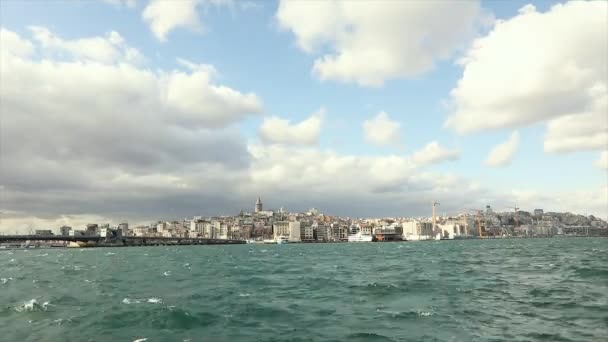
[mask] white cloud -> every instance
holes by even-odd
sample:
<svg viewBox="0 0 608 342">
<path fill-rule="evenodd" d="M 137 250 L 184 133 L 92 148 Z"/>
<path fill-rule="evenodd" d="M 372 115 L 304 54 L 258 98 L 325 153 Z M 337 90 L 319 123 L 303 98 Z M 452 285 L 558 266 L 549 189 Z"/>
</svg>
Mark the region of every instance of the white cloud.
<svg viewBox="0 0 608 342">
<path fill-rule="evenodd" d="M 486 161 L 486 165 L 492 167 L 500 167 L 505 166 L 510 164 L 517 149 L 519 145 L 519 133 L 515 130 L 507 141 L 497 145 L 491 150 Z"/>
<path fill-rule="evenodd" d="M 196 7 L 202 2 L 199 0 L 187 0 L 175 1 L 151 0 L 142 13 L 142 18 L 147 22 L 155 36 L 161 41 L 166 41 L 166 37 L 169 32 L 179 27 L 184 27 L 196 32 L 201 32 L 203 28 L 198 16 Z"/>
<path fill-rule="evenodd" d="M 247 115 L 261 113 L 261 100 L 254 93 L 243 94 L 229 87 L 213 84 L 214 68 L 199 67 L 190 73 L 175 71 L 163 76 L 162 85 L 165 89 L 164 104 L 174 112 L 167 119 L 171 122 L 179 124 L 185 127 L 199 127 L 203 126 L 212 127 L 225 126 L 233 122 L 238 121 Z"/>
<path fill-rule="evenodd" d="M 400 123 L 391 119 L 386 112 L 382 111 L 371 119 L 364 121 L 362 125 L 366 141 L 378 146 L 397 145 L 401 143 L 400 130 Z"/>
<path fill-rule="evenodd" d="M 186 208 L 193 205 L 186 201 L 192 190 L 204 188 L 215 196 L 218 204 L 202 201 L 211 207 L 224 204 L 220 190 L 234 181 L 228 170 L 239 176 L 251 161 L 242 137 L 232 124 L 252 113 L 261 113 L 261 104 L 255 94 L 246 94 L 212 81 L 212 68 L 199 67 L 189 71 L 152 71 L 126 62 L 105 64 L 78 53 L 67 60 L 49 52 L 57 48 L 38 41 L 30 41 L 2 29 L 0 59 L 0 89 L 2 121 L 0 136 L 2 148 L 2 213 L 7 210 L 28 213 L 33 216 L 47 217 L 52 214 L 82 214 L 98 212 L 102 215 L 129 207 L 131 218 L 139 209 L 143 214 L 157 211 L 163 198 Z M 31 57 L 23 47 L 34 46 L 45 58 Z M 4 37 L 9 37 L 11 44 L 5 44 Z"/>
<path fill-rule="evenodd" d="M 298 123 L 291 124 L 289 120 L 276 117 L 269 117 L 265 118 L 259 130 L 259 135 L 262 141 L 266 143 L 276 144 L 297 145 L 313 145 L 318 144 L 322 121 L 325 111 L 322 107 L 321 109 L 306 119 Z"/>
<path fill-rule="evenodd" d="M 9 53 L 19 57 L 26 57 L 33 53 L 34 49 L 33 44 L 29 41 L 21 39 L 15 32 L 10 31 L 0 27 L 0 41 L 2 44 L 2 49 L 5 53 Z"/>
<path fill-rule="evenodd" d="M 181 0 L 177 1 L 157 0 L 151 0 L 142 13 L 143 20 L 150 26 L 150 29 L 159 40 L 163 42 L 167 40 L 167 35 L 176 28 L 186 28 L 195 32 L 203 32 L 204 27 L 199 18 L 198 10 L 200 7 L 230 5 L 232 4 L 232 0 Z"/>
<path fill-rule="evenodd" d="M 438 163 L 444 161 L 453 161 L 459 159 L 461 154 L 459 150 L 452 149 L 448 149 L 441 146 L 435 141 L 428 144 L 420 150 L 414 153 L 412 157 L 413 162 L 419 165 L 433 164 Z"/>
<path fill-rule="evenodd" d="M 466 133 L 492 129 L 519 127 L 568 115 L 579 116 L 579 120 L 590 119 L 597 120 L 595 112 L 606 114 L 608 110 L 606 103 L 606 85 L 608 41 L 606 35 L 608 8 L 605 1 L 573 1 L 562 4 L 557 4 L 545 13 L 538 12 L 531 4 L 521 9 L 519 14 L 507 20 L 497 21 L 493 29 L 486 36 L 476 39 L 459 63 L 464 67 L 462 77 L 451 93 L 453 112 L 446 122 L 447 126 L 461 133 Z M 595 143 L 582 143 L 577 141 L 570 147 L 556 147 L 554 150 L 587 148 Z M 598 128 L 594 134 L 601 134 Z M 553 126 L 560 126 L 559 122 Z"/>
<path fill-rule="evenodd" d="M 586 150 L 600 150 L 608 148 L 608 92 L 600 87 L 594 89 L 597 98 L 593 101 L 593 107 L 586 112 L 579 114 L 567 115 L 548 121 L 547 130 L 544 141 L 544 149 L 546 152 L 559 153 Z"/>
<path fill-rule="evenodd" d="M 595 166 L 601 169 L 608 170 L 608 151 L 605 151 L 601 152 L 599 157 L 594 163 Z"/>
<path fill-rule="evenodd" d="M 118 33 L 114 31 L 107 33 L 105 37 L 96 37 L 71 40 L 66 40 L 59 37 L 46 28 L 37 26 L 30 26 L 29 29 L 33 34 L 34 38 L 44 50 L 45 53 L 57 55 L 57 57 L 65 57 L 65 54 L 72 58 L 80 60 L 93 61 L 103 63 L 115 63 L 119 62 L 134 63 L 142 63 L 143 57 L 137 49 L 127 46 L 122 36 Z"/>
<path fill-rule="evenodd" d="M 478 1 L 455 2 L 443 1 L 315 1 L 311 2 L 299 1 L 281 1 L 276 14 L 280 26 L 294 33 L 299 47 L 306 52 L 321 55 L 314 63 L 313 71 L 321 80 L 333 80 L 356 83 L 365 86 L 379 86 L 389 79 L 413 77 L 433 69 L 434 63 L 438 60 L 449 58 L 474 31 L 476 22 L 479 17 L 480 7 Z"/>
</svg>

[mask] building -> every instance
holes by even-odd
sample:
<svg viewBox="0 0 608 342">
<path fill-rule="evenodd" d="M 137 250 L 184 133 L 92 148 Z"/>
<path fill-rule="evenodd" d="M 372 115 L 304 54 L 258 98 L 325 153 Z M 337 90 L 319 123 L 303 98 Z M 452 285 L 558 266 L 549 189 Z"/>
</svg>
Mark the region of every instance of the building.
<svg viewBox="0 0 608 342">
<path fill-rule="evenodd" d="M 465 226 L 462 221 L 458 220 L 453 220 L 449 219 L 444 223 L 436 225 L 440 229 L 442 237 L 452 239 L 457 236 L 467 235 L 466 231 Z"/>
<path fill-rule="evenodd" d="M 122 235 L 122 236 L 126 236 L 130 235 L 128 234 L 129 232 L 128 223 L 124 222 L 126 223 L 120 223 L 118 226 L 118 230 L 120 230 Z"/>
<path fill-rule="evenodd" d="M 259 196 L 255 204 L 255 213 L 259 213 L 263 211 L 263 205 Z"/>
<path fill-rule="evenodd" d="M 96 224 L 87 224 L 86 231 L 86 235 L 89 236 L 95 236 L 99 235 L 99 226 Z"/>
<path fill-rule="evenodd" d="M 290 233 L 289 221 L 278 221 L 273 223 L 273 236 L 275 240 L 279 238 L 280 237 L 289 237 Z"/>
<path fill-rule="evenodd" d="M 310 223 L 306 223 L 302 222 L 300 226 L 300 239 L 303 241 L 314 241 L 315 237 L 314 236 L 314 227 Z"/>
<path fill-rule="evenodd" d="M 228 239 L 229 232 L 228 225 L 225 223 L 220 223 L 219 232 L 219 236 L 218 234 L 219 239 Z"/>
<path fill-rule="evenodd" d="M 60 228 L 60 235 L 65 236 L 70 236 L 70 232 L 72 231 L 72 228 L 68 226 L 63 226 L 61 227 Z"/>
<path fill-rule="evenodd" d="M 289 222 L 289 240 L 290 242 L 294 242 L 301 241 L 301 224 L 298 220 L 294 222 Z M 312 227 L 308 227 L 311 228 L 311 236 L 312 234 Z"/>
<path fill-rule="evenodd" d="M 190 232 L 195 234 L 196 235 L 200 234 L 201 236 L 203 233 L 203 232 L 205 221 L 201 219 L 193 219 L 190 224 Z"/>
<path fill-rule="evenodd" d="M 278 221 L 273 223 L 273 236 L 275 240 L 281 237 L 286 238 L 291 242 L 301 241 L 301 226 L 299 221 L 292 222 L 286 221 Z"/>
<path fill-rule="evenodd" d="M 414 220 L 414 221 L 402 222 L 403 233 L 402 235 L 404 239 L 411 240 L 425 240 L 433 238 L 433 226 L 431 222 L 425 222 Z"/>
<path fill-rule="evenodd" d="M 312 226 L 315 230 L 316 240 L 319 241 L 330 241 L 331 235 L 331 230 L 330 226 L 321 224 L 317 225 L 315 226 L 317 227 Z"/>
</svg>

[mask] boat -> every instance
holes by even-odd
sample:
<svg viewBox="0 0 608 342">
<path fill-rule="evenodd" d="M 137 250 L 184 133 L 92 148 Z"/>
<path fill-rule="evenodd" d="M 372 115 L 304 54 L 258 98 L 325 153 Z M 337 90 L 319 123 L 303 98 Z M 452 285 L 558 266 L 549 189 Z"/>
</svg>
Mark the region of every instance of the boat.
<svg viewBox="0 0 608 342">
<path fill-rule="evenodd" d="M 361 232 L 357 232 L 359 233 L 353 234 L 348 236 L 348 242 L 372 242 L 373 240 L 373 236 L 370 234 L 362 234 Z"/>
<path fill-rule="evenodd" d="M 266 244 L 276 244 L 277 242 L 276 240 L 272 239 L 267 239 L 263 240 L 263 243 Z"/>
<path fill-rule="evenodd" d="M 289 241 L 287 237 L 281 236 L 276 239 L 276 243 L 279 244 L 285 244 L 289 243 Z"/>
<path fill-rule="evenodd" d="M 370 234 L 364 234 L 358 226 L 352 226 L 350 230 L 348 237 L 348 242 L 372 242 L 374 237 Z"/>
</svg>

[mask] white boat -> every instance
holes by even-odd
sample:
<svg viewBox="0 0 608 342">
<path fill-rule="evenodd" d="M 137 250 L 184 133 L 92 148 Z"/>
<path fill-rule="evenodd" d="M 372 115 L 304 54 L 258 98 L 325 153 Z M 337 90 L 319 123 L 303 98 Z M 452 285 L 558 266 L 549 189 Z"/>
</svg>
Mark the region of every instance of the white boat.
<svg viewBox="0 0 608 342">
<path fill-rule="evenodd" d="M 279 244 L 285 244 L 289 243 L 289 241 L 287 237 L 281 236 L 276 239 L 276 243 Z"/>
<path fill-rule="evenodd" d="M 266 244 L 276 244 L 277 242 L 276 240 L 272 239 L 267 239 L 263 240 L 263 243 Z"/>
<path fill-rule="evenodd" d="M 366 234 L 362 232 L 360 227 L 356 225 L 352 225 L 350 229 L 348 237 L 348 242 L 372 242 L 374 237 L 370 234 Z"/>
</svg>

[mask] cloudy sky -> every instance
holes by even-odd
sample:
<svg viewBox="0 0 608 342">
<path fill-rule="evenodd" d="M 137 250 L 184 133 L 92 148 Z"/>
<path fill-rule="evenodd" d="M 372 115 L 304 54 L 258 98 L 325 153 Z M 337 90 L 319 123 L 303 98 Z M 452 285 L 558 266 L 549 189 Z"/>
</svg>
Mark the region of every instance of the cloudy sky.
<svg viewBox="0 0 608 342">
<path fill-rule="evenodd" d="M 38 227 L 56 228 L 65 223 L 78 226 L 88 222 L 140 222 L 216 214 L 236 214 L 241 208 L 250 210 L 259 194 L 267 207 L 301 211 L 314 206 L 329 214 L 359 217 L 429 215 L 431 200 L 441 202 L 440 212 L 456 213 L 489 205 L 500 211 L 516 205 L 525 210 L 567 211 L 608 216 L 608 22 L 608 2 L 449 1 L 276 1 L 215 0 L 173 1 L 141 0 L 1 1 L 0 68 L 1 121 L 0 231 L 10 232 Z"/>
</svg>

